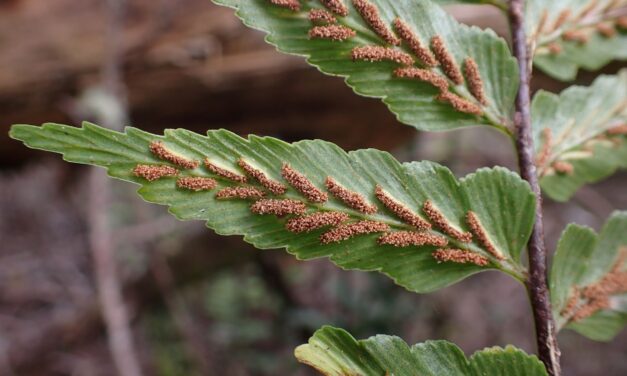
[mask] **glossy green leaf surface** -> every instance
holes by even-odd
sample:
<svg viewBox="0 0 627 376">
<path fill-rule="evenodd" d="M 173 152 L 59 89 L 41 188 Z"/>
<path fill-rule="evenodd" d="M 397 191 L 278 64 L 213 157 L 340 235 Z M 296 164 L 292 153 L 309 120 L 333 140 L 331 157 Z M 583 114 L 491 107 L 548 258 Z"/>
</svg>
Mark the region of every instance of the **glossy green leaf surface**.
<svg viewBox="0 0 627 376">
<path fill-rule="evenodd" d="M 22 141 L 30 147 L 62 153 L 67 161 L 105 167 L 111 176 L 142 185 L 138 193 L 148 201 L 169 206 L 170 212 L 180 219 L 206 220 L 208 227 L 223 235 L 243 235 L 244 239 L 260 249 L 285 248 L 301 260 L 328 257 L 336 264 L 344 268 L 384 272 L 398 284 L 414 292 L 428 292 L 451 284 L 477 272 L 497 268 L 520 279 L 524 270 L 518 261 L 530 233 L 534 216 L 535 199 L 527 184 L 517 175 L 503 168 L 482 169 L 459 180 L 447 168 L 431 162 L 400 163 L 388 153 L 370 149 L 347 153 L 331 143 L 318 140 L 289 144 L 273 138 L 250 136 L 247 140 L 225 130 L 211 130 L 205 136 L 181 129 L 165 131 L 165 136 L 156 136 L 131 127 L 122 134 L 86 123 L 82 128 L 51 124 L 40 127 L 24 125 L 13 126 L 11 136 Z M 335 243 L 323 244 L 319 238 L 328 228 L 302 233 L 286 231 L 286 221 L 294 216 L 259 215 L 251 212 L 251 201 L 238 199 L 222 200 L 215 197 L 218 190 L 239 185 L 214 174 L 202 165 L 192 169 L 180 169 L 178 177 L 210 177 L 216 179 L 217 185 L 213 190 L 196 192 L 177 187 L 177 177 L 164 177 L 151 182 L 134 174 L 133 170 L 137 164 L 178 166 L 163 161 L 150 152 L 150 144 L 160 140 L 167 149 L 190 160 L 201 161 L 208 158 L 214 163 L 240 175 L 244 174 L 236 162 L 241 158 L 253 165 L 267 177 L 288 187 L 287 192 L 275 198 L 298 200 L 306 206 L 307 213 L 332 211 L 346 213 L 350 222 L 369 220 L 387 224 L 391 232 L 417 230 L 383 205 L 375 195 L 375 187 L 379 184 L 389 196 L 416 215 L 426 218 L 422 210 L 427 199 L 439 210 L 449 225 L 462 231 L 467 231 L 466 214 L 471 210 L 476 214 L 492 244 L 504 256 L 502 260 L 495 258 L 476 237 L 468 244 L 433 226 L 429 233 L 447 239 L 449 248 L 464 249 L 489 261 L 484 267 L 472 263 L 438 262 L 431 254 L 437 247 L 433 245 L 396 247 L 377 243 L 380 233 L 356 236 Z M 377 208 L 377 213 L 367 214 L 354 209 L 329 193 L 329 201 L 318 203 L 308 202 L 301 192 L 291 187 L 280 172 L 285 162 L 321 190 L 325 191 L 325 179 L 329 176 L 346 189 L 360 195 Z M 249 178 L 251 186 L 264 188 Z M 267 198 L 276 196 L 267 192 Z"/>
<path fill-rule="evenodd" d="M 409 346 L 400 337 L 379 335 L 363 340 L 357 340 L 344 330 L 327 326 L 319 330 L 310 338 L 309 343 L 296 348 L 295 355 L 300 362 L 310 365 L 323 374 L 329 376 L 359 375 L 364 376 L 439 376 L 443 375 L 452 376 L 539 376 L 547 374 L 543 365 L 536 356 L 531 356 L 511 346 L 504 348 L 494 347 L 475 352 L 469 359 L 458 346 L 446 341 L 429 341 Z"/>
</svg>

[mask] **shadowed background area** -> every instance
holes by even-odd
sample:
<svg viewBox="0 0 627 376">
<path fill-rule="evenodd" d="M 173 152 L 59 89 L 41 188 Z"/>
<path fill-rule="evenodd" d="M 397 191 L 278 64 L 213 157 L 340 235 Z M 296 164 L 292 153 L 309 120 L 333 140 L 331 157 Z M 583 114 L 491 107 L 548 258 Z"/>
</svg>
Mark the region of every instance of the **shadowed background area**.
<svg viewBox="0 0 627 376">
<path fill-rule="evenodd" d="M 380 101 L 356 96 L 340 79 L 322 75 L 301 58 L 283 55 L 264 43 L 262 34 L 245 28 L 230 10 L 213 5 L 209 0 L 53 0 L 0 0 L 0 297 L 0 375 L 309 375 L 314 373 L 296 362 L 291 352 L 323 324 L 339 325 L 359 338 L 381 333 L 398 335 L 410 343 L 432 339 L 450 339 L 469 353 L 487 346 L 513 344 L 533 353 L 534 347 L 532 319 L 523 287 L 502 274 L 484 273 L 433 294 L 419 296 L 405 291 L 380 274 L 342 271 L 325 260 L 302 263 L 281 251 L 257 251 L 237 237 L 219 237 L 198 222 L 177 222 L 164 208 L 144 203 L 127 183 L 109 182 L 105 191 L 90 177 L 91 168 L 63 163 L 59 156 L 31 150 L 6 136 L 11 123 L 56 122 L 79 125 L 81 120 L 129 119 L 128 124 L 155 133 L 178 126 L 202 133 L 208 129 L 227 128 L 239 134 L 269 135 L 288 141 L 317 138 L 334 142 L 348 150 L 371 147 L 389 151 L 402 161 L 429 159 L 447 165 L 460 177 L 482 166 L 500 165 L 515 169 L 515 158 L 507 138 L 493 130 L 477 129 L 428 134 L 399 124 Z M 600 183 L 583 187 L 567 205 L 545 199 L 547 242 L 551 250 L 568 221 L 598 228 L 614 209 L 627 209 L 626 175 L 623 171 Z M 596 343 L 568 331 L 560 334 L 565 375 L 627 375 L 627 332 L 610 343 Z M 505 20 L 491 7 L 453 7 L 449 10 L 463 22 L 493 28 L 501 35 L 506 34 Z M 106 212 L 112 230 L 103 246 L 94 235 L 94 213 Z M 536 72 L 532 88 L 560 91 L 565 85 Z M 130 339 L 131 352 L 114 351 L 111 336 Z M 97 290 L 113 288 L 121 292 L 118 300 L 98 299 Z M 598 73 L 580 72 L 579 84 L 589 84 Z M 603 72 L 615 73 L 622 65 L 612 62 Z"/>
</svg>

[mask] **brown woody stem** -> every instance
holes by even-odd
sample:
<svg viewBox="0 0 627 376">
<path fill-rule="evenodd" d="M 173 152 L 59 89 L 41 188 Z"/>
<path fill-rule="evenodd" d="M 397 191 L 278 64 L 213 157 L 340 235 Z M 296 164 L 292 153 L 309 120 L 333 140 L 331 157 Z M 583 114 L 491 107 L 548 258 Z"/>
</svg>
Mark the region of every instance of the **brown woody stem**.
<svg viewBox="0 0 627 376">
<path fill-rule="evenodd" d="M 547 285 L 546 267 L 547 267 L 543 225 L 542 200 L 534 159 L 530 107 L 530 92 L 529 85 L 531 66 L 531 59 L 526 41 L 524 10 L 524 0 L 510 0 L 508 12 L 512 38 L 513 52 L 518 61 L 520 84 L 516 98 L 515 129 L 515 141 L 518 157 L 519 168 L 522 178 L 528 182 L 537 198 L 535 223 L 528 244 L 529 266 L 529 275 L 526 281 L 526 285 L 533 312 L 536 332 L 538 355 L 551 376 L 560 376 L 561 372 L 559 360 L 560 356 Z"/>
</svg>

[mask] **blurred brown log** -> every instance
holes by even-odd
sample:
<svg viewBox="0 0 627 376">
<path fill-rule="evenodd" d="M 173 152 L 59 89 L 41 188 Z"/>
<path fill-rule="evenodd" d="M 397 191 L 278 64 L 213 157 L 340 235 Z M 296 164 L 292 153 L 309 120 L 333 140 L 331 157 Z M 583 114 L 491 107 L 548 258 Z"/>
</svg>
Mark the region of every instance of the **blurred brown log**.
<svg viewBox="0 0 627 376">
<path fill-rule="evenodd" d="M 126 25 L 125 36 L 127 56 L 125 75 L 133 124 L 144 129 L 157 132 L 166 127 L 183 127 L 202 132 L 207 129 L 225 127 L 241 134 L 254 133 L 278 136 L 287 140 L 307 138 L 325 138 L 349 149 L 364 147 L 392 148 L 411 134 L 411 130 L 400 126 L 379 100 L 358 97 L 338 78 L 323 76 L 307 66 L 301 58 L 283 55 L 264 43 L 261 33 L 244 28 L 229 9 L 215 6 L 208 0 L 153 1 L 131 0 Z M 37 155 L 7 137 L 8 126 L 13 123 L 72 122 L 68 115 L 72 97 L 97 82 L 105 47 L 105 20 L 102 2 L 97 0 L 44 2 L 35 0 L 20 0 L 15 6 L 0 8 L 0 108 L 3 120 L 0 126 L 0 164 L 7 166 Z M 160 3 L 165 4 L 169 19 L 164 20 Z"/>
</svg>

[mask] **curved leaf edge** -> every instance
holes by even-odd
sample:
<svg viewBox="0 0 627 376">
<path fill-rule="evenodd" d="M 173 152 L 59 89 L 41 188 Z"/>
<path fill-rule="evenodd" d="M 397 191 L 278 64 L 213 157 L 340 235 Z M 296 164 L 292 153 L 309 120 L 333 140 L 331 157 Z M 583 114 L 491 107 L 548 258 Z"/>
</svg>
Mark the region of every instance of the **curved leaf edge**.
<svg viewBox="0 0 627 376">
<path fill-rule="evenodd" d="M 609 342 L 622 330 L 627 323 L 627 312 L 615 310 L 601 309 L 580 321 L 572 321 L 564 319 L 561 311 L 568 305 L 568 299 L 572 297 L 572 286 L 581 284 L 588 286 L 598 281 L 606 275 L 621 252 L 627 252 L 627 242 L 618 244 L 610 257 L 604 256 L 600 262 L 598 252 L 605 250 L 603 246 L 613 242 L 604 235 L 614 226 L 614 222 L 622 222 L 627 223 L 627 210 L 614 210 L 598 232 L 591 227 L 573 223 L 568 224 L 560 236 L 552 262 L 549 278 L 549 284 L 552 295 L 553 314 L 557 331 L 564 329 L 570 329 L 592 340 L 602 342 Z M 569 271 L 567 276 L 571 281 L 566 292 L 557 290 L 558 286 L 558 263 L 563 263 L 570 248 L 566 246 L 572 239 L 576 239 L 577 244 L 589 246 L 585 249 L 576 249 L 578 265 L 585 265 L 596 264 L 597 270 L 600 265 L 603 272 L 595 271 L 593 279 L 583 268 L 577 273 Z"/>
<path fill-rule="evenodd" d="M 377 335 L 361 340 L 355 339 L 350 333 L 343 329 L 325 325 L 314 333 L 307 343 L 299 346 L 293 351 L 297 360 L 312 367 L 327 376 L 333 376 L 358 374 L 364 376 L 380 376 L 387 375 L 400 376 L 420 374 L 426 376 L 434 376 L 444 374 L 455 376 L 475 376 L 496 375 L 503 376 L 513 374 L 535 376 L 547 375 L 545 367 L 536 355 L 531 355 L 511 345 L 503 347 L 495 346 L 476 351 L 470 357 L 466 357 L 461 349 L 454 344 L 445 340 L 430 340 L 410 346 L 399 337 L 388 335 Z"/>
<path fill-rule="evenodd" d="M 565 82 L 574 81 L 581 71 L 593 72 L 597 71 L 613 61 L 624 61 L 627 57 L 626 51 L 627 31 L 622 27 L 617 27 L 614 22 L 620 15 L 621 2 L 608 3 L 600 5 L 595 1 L 576 1 L 578 0 L 548 2 L 543 0 L 527 1 L 526 18 L 527 34 L 533 47 L 533 64 L 542 71 L 553 78 Z M 608 22 L 613 29 L 613 33 L 605 35 L 598 26 L 608 26 Z M 556 30 L 554 25 L 558 22 L 562 24 Z M 542 35 L 538 34 L 538 28 L 542 29 Z M 578 34 L 582 39 L 575 38 Z M 612 9 L 605 7 L 610 5 Z"/>
<path fill-rule="evenodd" d="M 487 268 L 475 268 L 466 272 L 465 276 L 450 281 L 446 284 L 438 287 L 422 289 L 408 286 L 401 284 L 398 278 L 383 270 L 384 267 L 358 268 L 358 270 L 379 272 L 389 277 L 398 285 L 411 292 L 420 293 L 427 293 L 446 287 L 478 273 L 497 270 L 508 274 L 518 281 L 523 283 L 526 271 L 515 263 L 506 268 L 502 265 L 493 264 Z M 527 188 L 527 199 L 532 201 L 532 205 L 535 209 L 535 197 L 529 188 L 528 183 L 523 180 L 515 173 L 503 167 L 498 166 L 490 168 L 485 167 L 456 180 L 459 187 L 464 183 L 485 174 L 494 174 L 514 178 L 518 184 Z M 104 130 L 111 133 L 121 135 L 139 135 L 151 138 L 163 139 L 175 129 L 166 129 L 163 136 L 155 135 L 133 127 L 125 127 L 123 132 L 113 131 L 88 122 L 83 122 L 83 128 L 90 129 Z M 344 152 L 339 146 L 320 139 L 312 140 L 303 140 L 291 143 L 267 136 L 250 135 L 243 139 L 249 142 L 256 141 L 270 141 L 290 148 L 302 143 L 324 143 Z M 257 244 L 251 235 L 244 235 L 243 240 L 259 249 L 283 249 L 300 260 L 308 260 L 325 257 L 335 262 L 333 255 L 329 256 L 300 257 L 299 250 L 285 245 L 277 245 L 265 247 Z M 106 166 L 107 174 L 116 179 L 140 185 L 136 192 L 146 202 L 164 205 L 161 201 L 152 198 L 147 186 L 140 186 L 144 184 L 136 179 L 132 180 L 122 176 L 115 175 L 116 171 Z M 21 129 L 37 129 L 41 127 L 24 124 L 14 124 L 9 133 L 12 138 L 22 140 L 18 134 Z M 374 151 L 395 159 L 392 155 L 385 151 L 370 148 L 346 152 L 349 158 L 368 151 Z M 428 161 L 415 161 L 411 162 L 401 163 L 402 166 L 433 166 L 444 167 L 436 163 Z M 169 213 L 181 221 L 190 219 L 169 205 L 165 204 Z M 212 227 L 210 222 L 206 221 L 206 226 L 219 235 L 227 236 L 242 235 L 235 232 L 223 231 Z M 207 131 L 225 135 L 239 137 L 227 129 L 220 129 Z M 62 126 L 60 127 L 68 127 L 62 124 L 50 123 L 44 123 L 41 128 Z M 63 154 L 63 160 L 74 163 L 78 162 Z M 333 263 L 344 270 L 356 270 L 353 268 Z M 28 147 L 36 149 L 47 150 L 46 148 L 27 145 Z M 530 234 L 531 229 L 524 235 L 527 239 Z M 74 129 L 82 129 L 82 128 L 70 127 Z M 188 132 L 187 130 L 179 129 Z"/>
<path fill-rule="evenodd" d="M 596 103 L 600 101 L 596 96 L 611 95 L 617 98 L 625 98 L 621 102 L 600 113 L 608 121 L 596 123 L 592 126 L 578 125 L 578 129 L 586 129 L 586 137 L 582 140 L 575 142 L 569 140 L 567 135 L 562 137 L 561 145 L 551 145 L 549 153 L 538 167 L 541 188 L 546 195 L 557 202 L 566 202 L 584 185 L 598 182 L 627 167 L 627 135 L 618 134 L 610 136 L 610 128 L 627 122 L 627 98 L 623 89 L 616 91 L 616 85 L 624 86 L 627 81 L 627 69 L 622 69 L 614 74 L 602 74 L 596 77 L 590 85 L 573 85 L 556 94 L 545 90 L 538 90 L 531 102 L 532 114 L 539 113 L 534 120 L 534 152 L 538 157 L 545 147 L 544 130 L 552 131 L 552 140 L 555 136 L 555 129 L 549 125 L 558 122 L 566 123 L 573 120 L 565 117 L 569 112 L 563 109 L 576 104 L 580 104 L 586 97 L 584 106 L 589 106 L 588 103 Z M 574 173 L 556 173 L 551 166 L 554 161 L 564 161 L 574 168 Z M 592 155 L 583 158 L 581 150 Z M 561 156 L 573 155 L 565 160 Z M 612 142 L 600 142 L 604 138 Z"/>
<path fill-rule="evenodd" d="M 267 29 L 248 20 L 241 14 L 240 8 L 236 5 L 227 4 L 222 0 L 209 0 L 220 6 L 224 6 L 235 11 L 235 16 L 246 26 L 250 28 L 264 33 L 264 41 L 275 48 L 277 52 L 304 58 L 310 66 L 314 67 L 320 72 L 329 76 L 343 78 L 346 85 L 349 86 L 354 93 L 364 97 L 370 98 L 381 99 L 386 105 L 397 121 L 403 124 L 409 125 L 421 131 L 444 132 L 452 131 L 458 129 L 455 127 L 445 129 L 406 122 L 402 117 L 402 113 L 391 110 L 392 102 L 388 99 L 389 95 L 373 95 L 359 89 L 356 83 L 351 82 L 349 75 L 336 73 L 326 70 L 321 66 L 311 62 L 311 55 L 306 53 L 293 52 L 281 47 L 278 43 L 272 40 L 273 37 L 272 30 Z M 518 67 L 517 60 L 511 54 L 508 43 L 491 28 L 487 28 L 483 29 L 475 25 L 470 25 L 459 23 L 460 27 L 470 32 L 479 33 L 485 33 L 499 41 L 497 46 L 500 50 L 507 51 L 510 56 L 510 61 L 515 69 L 515 79 L 518 80 Z M 497 130 L 513 140 L 514 134 L 510 126 L 500 123 L 494 119 L 490 119 L 490 123 L 478 123 L 466 127 L 473 127 L 488 126 Z M 491 5 L 502 9 L 506 6 L 499 0 L 481 0 L 470 5 Z M 432 3 L 438 8 L 442 8 L 443 4 L 438 4 L 438 1 L 424 0 L 422 1 Z M 453 21 L 455 18 L 447 14 Z"/>
</svg>

